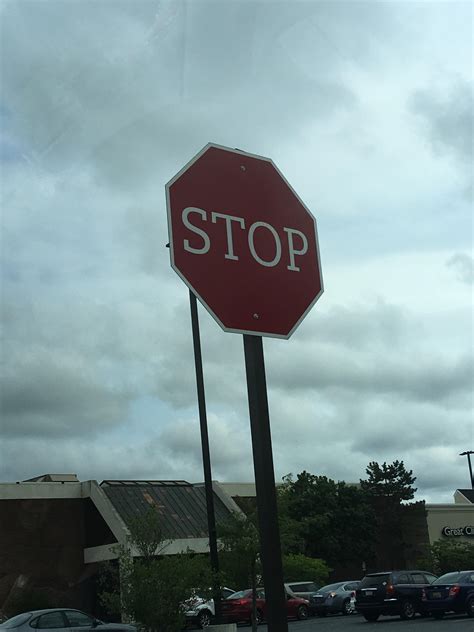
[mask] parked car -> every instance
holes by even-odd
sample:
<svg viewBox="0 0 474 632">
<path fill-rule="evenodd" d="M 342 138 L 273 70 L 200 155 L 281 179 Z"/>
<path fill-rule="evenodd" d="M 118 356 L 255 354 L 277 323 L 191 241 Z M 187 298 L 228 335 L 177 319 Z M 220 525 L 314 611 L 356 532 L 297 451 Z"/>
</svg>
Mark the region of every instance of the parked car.
<svg viewBox="0 0 474 632">
<path fill-rule="evenodd" d="M 250 622 L 252 617 L 252 589 L 248 589 L 242 591 L 236 592 L 221 603 L 221 612 L 223 620 L 230 622 Z M 309 615 L 309 604 L 308 600 L 293 596 L 288 593 L 286 603 L 288 617 L 294 617 L 300 619 L 306 619 Z M 263 588 L 258 588 L 256 604 L 257 610 L 257 624 L 264 620 L 266 615 L 266 610 L 265 593 Z"/>
<path fill-rule="evenodd" d="M 32 632 L 32 628 L 42 630 L 49 630 L 54 629 L 55 632 L 71 632 L 71 628 L 80 628 L 85 631 L 98 629 L 109 632 L 137 632 L 137 628 L 132 625 L 117 623 L 106 623 L 87 614 L 79 610 L 63 608 L 56 608 L 54 609 L 48 609 L 29 611 L 15 616 L 0 624 L 0 629 L 6 629 L 15 630 L 15 632 Z"/>
<path fill-rule="evenodd" d="M 184 613 L 186 617 L 186 621 L 188 625 L 197 624 L 201 629 L 210 625 L 215 615 L 215 605 L 213 599 L 206 599 L 196 595 L 195 595 L 185 602 L 185 609 Z M 221 589 L 221 598 L 224 600 L 236 592 L 232 589 L 225 587 Z"/>
<path fill-rule="evenodd" d="M 313 582 L 303 581 L 297 582 L 289 582 L 284 584 L 285 589 L 287 593 L 293 596 L 303 598 L 309 600 L 314 593 L 318 591 L 318 585 Z"/>
<path fill-rule="evenodd" d="M 439 577 L 428 587 L 424 588 L 422 597 L 423 603 L 427 611 L 431 613 L 433 617 L 439 619 L 443 617 L 446 612 L 466 613 L 470 617 L 474 617 L 474 570 L 447 573 Z"/>
<path fill-rule="evenodd" d="M 422 590 L 435 580 L 437 576 L 424 571 L 413 570 L 409 571 L 392 571 L 373 573 L 369 574 L 364 577 L 356 591 L 356 610 L 362 614 L 367 621 L 376 621 L 380 615 L 398 615 L 403 619 L 413 619 L 417 612 L 424 615 L 426 610 L 422 601 Z"/>
<path fill-rule="evenodd" d="M 347 581 L 334 583 L 322 587 L 310 598 L 310 606 L 317 616 L 323 617 L 330 613 L 341 613 L 344 615 L 349 615 L 355 611 L 355 592 L 360 582 L 357 580 L 349 580 Z"/>
</svg>

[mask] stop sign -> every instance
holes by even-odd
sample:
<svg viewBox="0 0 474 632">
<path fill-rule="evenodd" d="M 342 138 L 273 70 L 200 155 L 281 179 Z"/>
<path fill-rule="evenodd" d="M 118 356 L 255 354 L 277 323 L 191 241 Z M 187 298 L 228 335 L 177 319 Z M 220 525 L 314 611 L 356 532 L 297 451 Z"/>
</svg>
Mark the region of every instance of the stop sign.
<svg viewBox="0 0 474 632">
<path fill-rule="evenodd" d="M 289 338 L 322 293 L 323 289 L 320 265 L 316 220 L 270 159 L 209 143 L 166 185 L 171 265 L 225 331 L 284 338 Z"/>
</svg>

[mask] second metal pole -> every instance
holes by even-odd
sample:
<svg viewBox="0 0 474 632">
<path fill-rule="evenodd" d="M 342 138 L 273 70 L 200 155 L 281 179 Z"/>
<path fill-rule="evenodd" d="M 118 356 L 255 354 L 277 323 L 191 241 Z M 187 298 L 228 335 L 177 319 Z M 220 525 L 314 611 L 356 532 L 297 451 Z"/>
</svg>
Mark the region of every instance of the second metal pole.
<svg viewBox="0 0 474 632">
<path fill-rule="evenodd" d="M 221 614 L 221 608 L 220 603 L 221 597 L 218 582 L 219 563 L 218 562 L 217 539 L 212 481 L 210 454 L 204 384 L 200 336 L 197 306 L 197 300 L 191 289 L 189 292 L 192 328 L 198 401 L 204 474 L 209 538 L 209 543 L 211 567 L 215 575 L 215 582 L 213 588 L 213 594 L 216 622 L 220 624 Z"/>
<path fill-rule="evenodd" d="M 467 453 L 469 469 L 471 482 L 471 488 L 473 488 L 474 490 L 474 481 L 472 468 L 471 461 L 471 452 L 469 452 Z"/>
<path fill-rule="evenodd" d="M 252 441 L 257 499 L 261 555 L 266 601 L 266 616 L 269 632 L 288 632 L 286 605 L 286 597 L 284 589 L 281 550 L 271 438 L 262 338 L 259 336 L 243 335 Z"/>
</svg>

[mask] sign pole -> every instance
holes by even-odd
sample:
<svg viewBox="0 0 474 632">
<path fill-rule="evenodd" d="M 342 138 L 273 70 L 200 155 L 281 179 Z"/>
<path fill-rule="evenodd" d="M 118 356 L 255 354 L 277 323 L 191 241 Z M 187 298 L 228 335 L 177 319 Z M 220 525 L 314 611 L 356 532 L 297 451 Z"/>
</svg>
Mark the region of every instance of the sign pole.
<svg viewBox="0 0 474 632">
<path fill-rule="evenodd" d="M 217 539 L 212 481 L 210 454 L 205 396 L 202 361 L 201 345 L 197 305 L 197 300 L 194 294 L 190 289 L 189 293 L 193 340 L 197 389 L 203 462 L 208 525 L 210 557 L 211 567 L 214 573 L 213 595 L 215 611 L 215 621 L 220 624 L 221 614 L 220 602 L 221 598 L 218 580 L 219 564 L 218 560 Z"/>
<path fill-rule="evenodd" d="M 262 337 L 244 334 L 243 337 L 246 371 L 254 465 L 262 565 L 266 600 L 266 615 L 269 632 L 288 632 L 285 591 L 284 590 L 280 540 L 271 438 Z"/>
</svg>

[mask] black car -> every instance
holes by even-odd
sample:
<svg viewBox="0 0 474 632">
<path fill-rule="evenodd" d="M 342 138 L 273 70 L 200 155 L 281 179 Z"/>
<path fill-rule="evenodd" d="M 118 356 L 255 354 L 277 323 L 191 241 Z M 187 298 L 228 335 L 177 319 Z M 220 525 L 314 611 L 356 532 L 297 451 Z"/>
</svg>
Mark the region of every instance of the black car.
<svg viewBox="0 0 474 632">
<path fill-rule="evenodd" d="M 423 571 L 411 570 L 409 571 L 392 571 L 373 573 L 366 575 L 358 586 L 356 593 L 356 610 L 362 614 L 367 621 L 375 621 L 382 615 L 398 615 L 403 619 L 413 619 L 417 612 L 425 615 L 425 608 L 422 600 L 424 588 L 428 586 L 436 579 L 436 575 Z"/>
<path fill-rule="evenodd" d="M 427 611 L 431 612 L 432 616 L 438 619 L 443 617 L 446 612 L 465 613 L 470 617 L 474 617 L 474 570 L 466 571 L 451 572 L 441 576 L 437 579 L 428 587 L 423 590 L 422 600 Z"/>
</svg>

